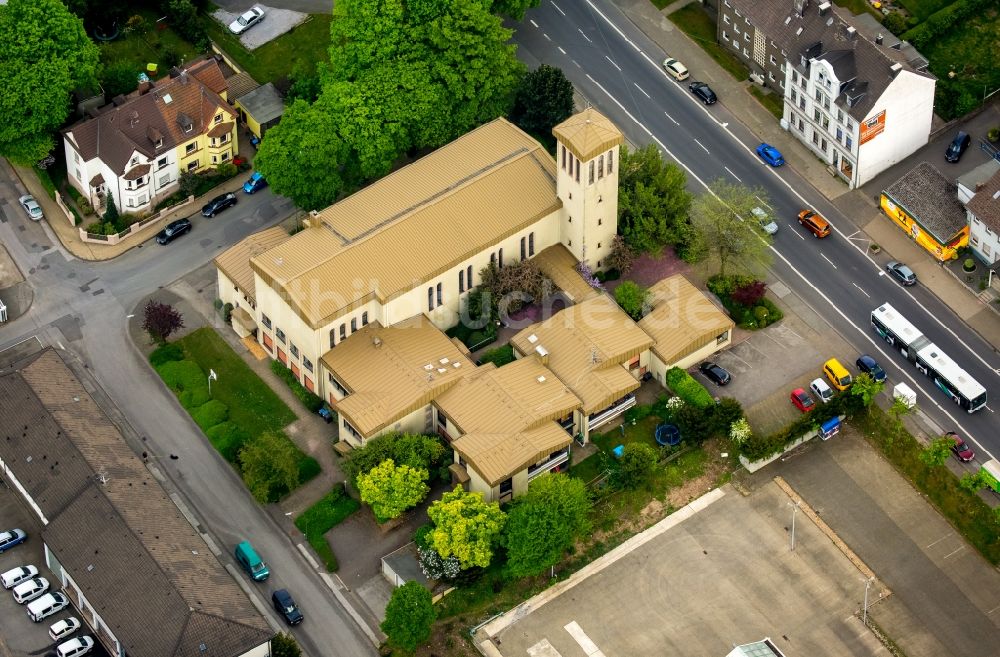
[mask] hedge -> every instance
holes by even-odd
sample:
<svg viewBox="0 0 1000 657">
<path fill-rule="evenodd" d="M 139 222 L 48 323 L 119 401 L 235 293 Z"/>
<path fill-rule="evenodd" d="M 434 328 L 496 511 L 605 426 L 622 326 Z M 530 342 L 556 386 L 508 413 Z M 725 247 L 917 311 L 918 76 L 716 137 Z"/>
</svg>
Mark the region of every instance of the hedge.
<svg viewBox="0 0 1000 657">
<path fill-rule="evenodd" d="M 324 561 L 327 571 L 332 573 L 338 569 L 338 562 L 325 536 L 330 530 L 360 508 L 360 502 L 346 495 L 343 484 L 337 484 L 330 492 L 295 519 L 295 525 L 305 535 L 308 542 Z"/>
<path fill-rule="evenodd" d="M 273 359 L 270 364 L 271 370 L 288 385 L 293 393 L 303 404 L 310 412 L 315 413 L 322 407 L 324 403 L 322 398 L 309 391 L 300 384 L 291 370 L 279 361 Z"/>
<path fill-rule="evenodd" d="M 149 359 L 154 368 L 158 368 L 165 363 L 173 361 L 180 361 L 184 359 L 184 353 L 182 348 L 178 345 L 174 343 L 168 343 L 159 347 L 152 352 Z"/>
<path fill-rule="evenodd" d="M 820 403 L 814 410 L 803 414 L 793 422 L 777 432 L 767 436 L 754 434 L 738 448 L 740 453 L 750 461 L 760 460 L 781 452 L 789 444 L 833 417 L 840 415 L 852 415 L 863 407 L 862 399 L 848 392 L 836 394 L 833 400 L 825 404 Z"/>
<path fill-rule="evenodd" d="M 484 352 L 480 359 L 481 365 L 490 362 L 499 367 L 514 361 L 515 359 L 513 348 L 510 344 L 507 344 Z"/>
<path fill-rule="evenodd" d="M 692 377 L 685 370 L 675 367 L 667 371 L 666 382 L 671 391 L 687 403 L 691 404 L 700 408 L 706 408 L 714 404 L 714 398 L 705 387 Z"/>
<path fill-rule="evenodd" d="M 995 4 L 997 0 L 958 0 L 934 13 L 917 26 L 904 33 L 901 38 L 913 44 L 916 48 L 921 49 L 928 45 L 935 39 L 955 27 L 958 23 L 975 14 L 984 11 Z"/>
<path fill-rule="evenodd" d="M 211 399 L 191 411 L 191 416 L 201 429 L 206 432 L 210 429 L 227 421 L 229 414 L 228 407 L 223 403 L 217 400 Z"/>
<path fill-rule="evenodd" d="M 208 390 L 207 378 L 196 362 L 190 360 L 168 361 L 156 368 L 165 382 L 177 395 L 182 406 L 189 411 L 200 406 L 208 401 L 210 397 Z"/>
<path fill-rule="evenodd" d="M 251 438 L 250 434 L 243 430 L 237 425 L 232 422 L 227 421 L 211 427 L 205 431 L 207 437 L 218 452 L 230 463 L 236 463 L 239 451 Z"/>
</svg>

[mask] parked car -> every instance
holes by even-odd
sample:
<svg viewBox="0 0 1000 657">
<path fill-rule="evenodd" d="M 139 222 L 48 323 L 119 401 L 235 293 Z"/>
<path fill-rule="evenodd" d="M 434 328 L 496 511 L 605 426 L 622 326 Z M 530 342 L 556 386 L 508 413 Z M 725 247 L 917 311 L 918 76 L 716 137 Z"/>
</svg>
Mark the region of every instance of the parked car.
<svg viewBox="0 0 1000 657">
<path fill-rule="evenodd" d="M 752 212 L 764 232 L 770 235 L 775 235 L 778 231 L 778 225 L 770 216 L 766 211 L 759 207 L 753 207 Z"/>
<path fill-rule="evenodd" d="M 17 603 L 22 604 L 32 601 L 46 593 L 50 589 L 50 584 L 46 578 L 36 576 L 14 587 L 13 592 L 14 599 Z"/>
<path fill-rule="evenodd" d="M 841 391 L 845 391 L 853 382 L 853 378 L 847 369 L 835 358 L 831 358 L 824 363 L 823 370 L 828 380 L 833 387 Z"/>
<path fill-rule="evenodd" d="M 904 286 L 911 286 L 916 284 L 917 278 L 914 272 L 906 265 L 902 263 L 894 261 L 890 261 L 886 265 L 887 272 Z"/>
<path fill-rule="evenodd" d="M 202 209 L 201 215 L 208 218 L 214 217 L 218 213 L 236 204 L 237 200 L 236 193 L 228 192 L 216 197 L 207 203 Z"/>
<path fill-rule="evenodd" d="M 289 625 L 296 625 L 302 622 L 304 617 L 295 603 L 293 599 L 286 589 L 280 589 L 273 592 L 272 597 L 272 602 L 274 607 L 285 619 Z"/>
<path fill-rule="evenodd" d="M 798 222 L 807 229 L 817 238 L 824 238 L 830 235 L 831 229 L 830 223 L 812 209 L 804 209 L 799 212 L 798 217 Z"/>
<path fill-rule="evenodd" d="M 8 550 L 25 541 L 27 537 L 26 533 L 22 530 L 16 528 L 0 532 L 0 553 Z"/>
<path fill-rule="evenodd" d="M 247 194 L 251 195 L 267 186 L 267 182 L 260 172 L 254 172 L 243 186 L 243 191 Z"/>
<path fill-rule="evenodd" d="M 663 61 L 663 66 L 667 73 L 677 80 L 680 81 L 687 79 L 689 76 L 689 71 L 680 61 L 669 57 Z"/>
<path fill-rule="evenodd" d="M 861 355 L 856 361 L 856 365 L 860 371 L 866 373 L 877 382 L 884 382 L 886 379 L 886 373 L 879 365 L 875 359 L 868 355 Z"/>
<path fill-rule="evenodd" d="M 264 10 L 255 6 L 250 9 L 241 15 L 229 25 L 229 29 L 233 34 L 240 35 L 264 19 Z"/>
<path fill-rule="evenodd" d="M 80 620 L 72 616 L 60 620 L 51 625 L 48 632 L 50 637 L 53 641 L 58 641 L 67 637 L 77 631 L 81 626 Z"/>
<path fill-rule="evenodd" d="M 815 408 L 815 403 L 811 397 L 801 388 L 797 388 L 792 391 L 790 397 L 794 406 L 803 412 L 809 412 Z"/>
<path fill-rule="evenodd" d="M 699 366 L 699 370 L 709 379 L 719 386 L 727 385 L 731 380 L 731 375 L 727 370 L 715 363 L 710 361 L 706 361 Z"/>
<path fill-rule="evenodd" d="M 756 153 L 763 161 L 773 167 L 778 167 L 784 164 L 785 162 L 782 155 L 778 149 L 771 145 L 766 143 L 761 143 L 756 149 Z"/>
<path fill-rule="evenodd" d="M 971 461 L 975 458 L 975 454 L 971 447 L 959 436 L 954 432 L 947 432 L 947 436 L 952 438 L 954 442 L 951 448 L 952 451 L 959 460 L 963 462 L 967 462 Z"/>
<path fill-rule="evenodd" d="M 834 396 L 834 391 L 822 378 L 816 378 L 810 384 L 810 389 L 822 403 L 826 403 L 832 400 Z"/>
<path fill-rule="evenodd" d="M 84 635 L 79 637 L 75 637 L 64 642 L 58 645 L 56 649 L 56 657 L 79 657 L 88 653 L 93 649 L 95 644 L 93 638 L 88 635 Z"/>
<path fill-rule="evenodd" d="M 164 245 L 168 244 L 179 236 L 191 231 L 192 227 L 190 220 L 186 219 L 179 219 L 169 224 L 165 227 L 157 234 L 156 239 L 157 243 Z"/>
<path fill-rule="evenodd" d="M 317 414 L 328 424 L 332 423 L 334 418 L 332 411 L 324 405 L 317 410 Z"/>
<path fill-rule="evenodd" d="M 38 569 L 32 565 L 25 565 L 9 570 L 0 575 L 0 583 L 6 589 L 11 589 L 23 582 L 39 574 Z"/>
<path fill-rule="evenodd" d="M 19 202 L 26 212 L 31 220 L 40 221 L 44 216 L 43 211 L 33 196 L 29 194 L 19 197 Z"/>
<path fill-rule="evenodd" d="M 965 131 L 959 131 L 946 150 L 945 155 L 946 161 L 950 163 L 957 163 L 965 151 L 969 146 L 971 142 L 970 136 Z"/>
<path fill-rule="evenodd" d="M 689 90 L 697 96 L 704 104 L 709 105 L 716 103 L 717 97 L 714 91 L 705 83 L 698 81 L 696 81 L 689 84 Z"/>
<path fill-rule="evenodd" d="M 34 622 L 39 622 L 44 619 L 61 611 L 69 605 L 69 600 L 63 593 L 59 592 L 48 593 L 27 605 L 27 616 Z"/>
</svg>

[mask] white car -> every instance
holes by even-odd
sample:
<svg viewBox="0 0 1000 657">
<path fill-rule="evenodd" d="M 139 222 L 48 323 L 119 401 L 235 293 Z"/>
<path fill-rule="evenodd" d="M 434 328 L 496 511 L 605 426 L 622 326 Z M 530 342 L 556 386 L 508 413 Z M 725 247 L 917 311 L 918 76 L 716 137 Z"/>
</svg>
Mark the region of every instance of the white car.
<svg viewBox="0 0 1000 657">
<path fill-rule="evenodd" d="M 234 34 L 239 35 L 241 34 L 264 19 L 264 11 L 260 8 L 255 6 L 244 13 L 235 20 L 229 26 L 229 30 Z"/>
<path fill-rule="evenodd" d="M 19 202 L 29 216 L 29 218 L 35 221 L 39 221 L 44 217 L 42 209 L 32 195 L 26 195 L 19 197 Z"/>
<path fill-rule="evenodd" d="M 7 571 L 0 575 L 0 583 L 6 589 L 10 589 L 35 576 L 38 574 L 38 569 L 32 565 L 28 565 L 15 568 Z"/>
<path fill-rule="evenodd" d="M 70 617 L 60 620 L 51 625 L 48 632 L 50 637 L 53 641 L 58 641 L 72 634 L 81 627 L 81 623 L 76 617 Z"/>
<path fill-rule="evenodd" d="M 13 596 L 16 602 L 20 604 L 24 604 L 33 600 L 41 596 L 48 591 L 50 586 L 48 581 L 43 577 L 34 577 L 16 586 L 13 590 Z"/>
<path fill-rule="evenodd" d="M 753 207 L 752 212 L 760 226 L 768 235 L 775 235 L 778 231 L 778 226 L 774 220 L 768 215 L 766 211 L 759 207 Z"/>
<path fill-rule="evenodd" d="M 831 387 L 821 378 L 817 378 L 810 383 L 810 389 L 822 403 L 826 403 L 832 400 L 834 396 L 834 393 Z"/>
<path fill-rule="evenodd" d="M 58 645 L 56 649 L 56 657 L 77 657 L 89 653 L 94 647 L 94 639 L 88 635 L 84 635 L 70 639 Z"/>
<path fill-rule="evenodd" d="M 674 78 L 679 81 L 687 79 L 689 76 L 689 71 L 680 61 L 669 57 L 664 60 L 663 65 L 664 69 Z"/>
</svg>

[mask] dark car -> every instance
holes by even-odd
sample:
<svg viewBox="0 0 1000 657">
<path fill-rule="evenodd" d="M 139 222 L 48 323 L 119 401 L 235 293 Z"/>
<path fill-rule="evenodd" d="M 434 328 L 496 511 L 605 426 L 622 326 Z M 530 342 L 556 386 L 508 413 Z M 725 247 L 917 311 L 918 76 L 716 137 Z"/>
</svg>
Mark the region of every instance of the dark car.
<svg viewBox="0 0 1000 657">
<path fill-rule="evenodd" d="M 856 361 L 856 365 L 861 372 L 868 374 L 871 378 L 877 382 L 884 382 L 886 379 L 886 373 L 870 355 L 861 355 Z"/>
<path fill-rule="evenodd" d="M 4 531 L 0 531 L 0 552 L 3 552 L 16 546 L 25 541 L 27 537 L 25 532 L 20 529 L 11 529 Z"/>
<path fill-rule="evenodd" d="M 889 274 L 900 282 L 903 286 L 911 286 L 916 284 L 917 278 L 914 272 L 906 265 L 895 261 L 891 261 L 886 264 L 886 269 Z"/>
<path fill-rule="evenodd" d="M 731 381 L 731 374 L 726 370 L 712 361 L 706 361 L 699 366 L 699 370 L 709 379 L 719 386 L 723 386 L 727 384 Z"/>
<path fill-rule="evenodd" d="M 282 614 L 286 621 L 290 625 L 297 625 L 303 621 L 304 617 L 291 596 L 286 589 L 280 589 L 273 592 L 272 597 L 272 602 L 275 609 Z"/>
<path fill-rule="evenodd" d="M 169 224 L 165 227 L 157 234 L 156 239 L 157 243 L 164 245 L 169 243 L 178 237 L 190 231 L 193 227 L 189 219 L 179 219 Z"/>
<path fill-rule="evenodd" d="M 952 451 L 959 460 L 963 462 L 967 462 L 971 461 L 976 457 L 974 452 L 963 439 L 954 432 L 949 432 L 945 435 L 953 439 L 954 443 L 951 448 Z"/>
<path fill-rule="evenodd" d="M 221 195 L 213 199 L 202 208 L 202 216 L 211 218 L 217 213 L 230 207 L 237 203 L 237 198 L 234 193 L 231 192 Z"/>
<path fill-rule="evenodd" d="M 953 163 L 957 163 L 965 151 L 969 146 L 971 142 L 970 136 L 963 131 L 959 131 L 945 152 L 945 158 L 947 162 Z"/>
<path fill-rule="evenodd" d="M 782 155 L 778 149 L 771 145 L 766 143 L 762 143 L 756 148 L 756 152 L 759 157 L 768 164 L 773 167 L 777 167 L 782 166 L 785 162 Z"/>
<path fill-rule="evenodd" d="M 689 90 L 697 96 L 704 104 L 709 105 L 713 104 L 717 101 L 717 97 L 714 91 L 705 83 L 698 81 L 696 81 L 689 84 Z"/>
</svg>

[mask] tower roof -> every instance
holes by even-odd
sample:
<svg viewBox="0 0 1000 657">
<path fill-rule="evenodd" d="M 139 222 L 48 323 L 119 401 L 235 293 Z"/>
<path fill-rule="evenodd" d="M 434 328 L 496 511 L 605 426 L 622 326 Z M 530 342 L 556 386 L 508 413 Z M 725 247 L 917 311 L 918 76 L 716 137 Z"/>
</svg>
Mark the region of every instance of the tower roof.
<svg viewBox="0 0 1000 657">
<path fill-rule="evenodd" d="M 623 143 L 623 135 L 611 121 L 593 108 L 587 108 L 554 127 L 553 134 L 562 143 L 581 161 L 588 161 L 600 153 Z"/>
</svg>

